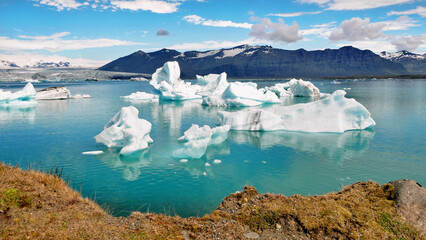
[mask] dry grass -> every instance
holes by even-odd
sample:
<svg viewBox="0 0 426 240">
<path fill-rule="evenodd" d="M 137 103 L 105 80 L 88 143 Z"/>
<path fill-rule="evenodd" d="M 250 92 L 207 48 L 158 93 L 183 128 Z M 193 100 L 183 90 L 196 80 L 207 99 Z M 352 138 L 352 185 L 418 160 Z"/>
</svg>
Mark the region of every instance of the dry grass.
<svg viewBox="0 0 426 240">
<path fill-rule="evenodd" d="M 259 233 L 262 239 L 324 239 L 328 238 L 345 239 L 421 239 L 417 231 L 401 219 L 397 213 L 393 196 L 393 185 L 387 184 L 382 186 L 373 182 L 356 183 L 343 189 L 342 191 L 321 196 L 304 197 L 299 195 L 290 197 L 268 194 L 259 195 L 254 187 L 245 187 L 243 192 L 232 194 L 224 199 L 217 210 L 201 218 L 184 218 L 135 212 L 126 218 L 111 216 L 95 203 L 73 190 L 61 179 L 57 176 L 34 171 L 26 171 L 0 164 L 0 239 L 201 239 L 244 239 L 244 234 L 251 231 Z"/>
</svg>

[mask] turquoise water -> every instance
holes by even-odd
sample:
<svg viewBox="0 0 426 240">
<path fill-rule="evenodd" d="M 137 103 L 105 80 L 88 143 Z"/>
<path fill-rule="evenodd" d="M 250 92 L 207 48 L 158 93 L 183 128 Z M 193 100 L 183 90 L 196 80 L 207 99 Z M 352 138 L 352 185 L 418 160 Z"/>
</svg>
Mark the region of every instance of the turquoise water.
<svg viewBox="0 0 426 240">
<path fill-rule="evenodd" d="M 123 101 L 119 97 L 138 91 L 153 91 L 147 82 L 84 82 L 62 83 L 34 83 L 36 89 L 65 84 L 73 93 L 89 93 L 92 99 L 43 101 L 31 109 L 0 109 L 0 161 L 25 168 L 30 165 L 37 168 L 48 169 L 55 167 L 63 167 L 63 175 L 71 180 L 70 184 L 85 196 L 94 199 L 102 205 L 107 205 L 115 215 L 126 215 L 135 210 L 190 216 L 200 216 L 215 209 L 225 196 L 242 188 L 246 184 L 254 185 L 260 192 L 309 195 L 320 194 L 341 189 L 341 185 L 346 185 L 359 181 L 372 180 L 383 183 L 396 179 L 411 178 L 426 186 L 426 80 L 366 80 L 362 81 L 344 80 L 339 84 L 323 80 L 311 81 L 323 92 L 330 93 L 338 89 L 349 88 L 347 97 L 355 98 L 369 110 L 377 124 L 374 128 L 362 131 L 352 131 L 341 134 L 322 134 L 287 132 L 230 132 L 229 139 L 220 145 L 209 148 L 203 158 L 183 163 L 172 157 L 172 151 L 180 146 L 177 140 L 192 124 L 215 126 L 218 122 L 217 114 L 218 108 L 206 107 L 192 101 L 151 103 L 147 102 L 134 103 Z M 153 126 L 151 134 L 154 142 L 147 150 L 125 157 L 119 155 L 117 149 L 108 150 L 104 145 L 96 143 L 93 137 L 102 131 L 104 126 L 121 107 L 133 105 L 139 109 L 141 117 L 151 122 Z M 24 83 L 0 83 L 0 88 L 17 90 L 23 87 Z M 105 150 L 103 155 L 82 155 L 82 151 Z M 277 83 L 272 81 L 257 81 L 260 87 Z M 213 164 L 214 159 L 222 160 L 221 164 Z M 212 163 L 210 167 L 204 166 L 206 162 Z M 298 98 L 298 102 L 310 101 Z"/>
</svg>

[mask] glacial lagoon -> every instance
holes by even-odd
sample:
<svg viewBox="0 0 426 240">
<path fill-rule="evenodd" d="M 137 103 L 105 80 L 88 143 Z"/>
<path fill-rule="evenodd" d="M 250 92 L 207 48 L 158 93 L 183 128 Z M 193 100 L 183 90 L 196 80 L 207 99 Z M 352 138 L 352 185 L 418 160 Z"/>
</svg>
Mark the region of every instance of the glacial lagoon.
<svg viewBox="0 0 426 240">
<path fill-rule="evenodd" d="M 426 185 L 426 80 L 389 79 L 385 80 L 357 80 L 349 79 L 336 81 L 326 80 L 311 80 L 323 93 L 331 93 L 339 89 L 346 89 L 348 98 L 354 98 L 369 110 L 377 125 L 370 129 L 340 133 L 308 133 L 277 131 L 273 132 L 230 131 L 228 140 L 218 145 L 210 146 L 202 158 L 183 162 L 173 156 L 173 151 L 182 145 L 176 140 L 193 124 L 215 126 L 220 122 L 216 113 L 224 108 L 202 106 L 199 100 L 175 102 L 126 101 L 120 98 L 137 91 L 153 92 L 153 88 L 146 82 L 115 81 L 34 83 L 34 87 L 38 90 L 48 87 L 65 85 L 74 94 L 90 94 L 93 98 L 64 100 L 40 101 L 35 107 L 23 108 L 0 108 L 0 161 L 25 168 L 29 167 L 47 170 L 57 167 L 62 168 L 64 178 L 69 178 L 71 186 L 82 194 L 111 209 L 113 214 L 124 216 L 135 210 L 189 216 L 201 216 L 215 209 L 225 196 L 242 188 L 245 184 L 254 185 L 261 193 L 270 193 L 313 195 L 339 190 L 343 186 L 359 181 L 373 180 L 382 183 L 397 179 L 408 178 Z M 127 156 L 119 155 L 119 149 L 108 149 L 102 144 L 96 143 L 93 137 L 101 132 L 108 121 L 124 106 L 135 106 L 139 111 L 139 117 L 152 123 L 151 137 L 155 142 L 147 149 Z M 0 82 L 0 89 L 16 91 L 22 88 L 26 83 Z M 269 86 L 287 80 L 255 80 L 259 87 Z M 281 103 L 285 105 L 312 101 L 308 98 L 293 98 Z M 83 155 L 82 152 L 98 150 L 105 152 L 99 155 Z M 216 158 L 222 161 L 215 164 Z"/>
</svg>

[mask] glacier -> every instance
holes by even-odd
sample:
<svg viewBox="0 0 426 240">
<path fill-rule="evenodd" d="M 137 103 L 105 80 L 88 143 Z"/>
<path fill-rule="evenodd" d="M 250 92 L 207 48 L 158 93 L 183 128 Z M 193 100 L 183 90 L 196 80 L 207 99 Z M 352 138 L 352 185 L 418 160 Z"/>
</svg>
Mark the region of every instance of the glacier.
<svg viewBox="0 0 426 240">
<path fill-rule="evenodd" d="M 345 98 L 346 92 L 342 90 L 337 90 L 329 96 L 321 100 L 308 103 L 297 104 L 288 106 L 272 106 L 268 108 L 242 110 L 235 112 L 218 111 L 218 114 L 222 125 L 228 125 L 234 130 L 263 131 L 276 131 L 280 130 L 306 132 L 343 132 L 349 130 L 365 129 L 375 125 L 375 121 L 371 117 L 371 115 L 365 107 L 354 99 Z"/>
<path fill-rule="evenodd" d="M 148 146 L 148 144 L 154 142 L 149 135 L 151 131 L 152 125 L 148 120 L 138 118 L 139 111 L 133 106 L 127 107 L 122 107 L 120 112 L 119 112 L 105 125 L 104 129 L 101 133 L 94 137 L 97 142 L 102 143 L 108 147 L 121 147 L 120 154 L 129 154 L 139 150 L 146 149 Z"/>
<path fill-rule="evenodd" d="M 185 142 L 183 148 L 178 149 L 173 152 L 173 156 L 177 158 L 195 158 L 193 159 L 201 158 L 206 152 L 208 145 L 216 145 L 221 143 L 227 140 L 230 127 L 226 125 L 213 128 L 210 128 L 207 124 L 202 127 L 194 123 L 187 131 L 185 131 L 183 136 L 177 140 Z"/>
<path fill-rule="evenodd" d="M 32 84 L 31 83 L 27 83 L 23 89 L 19 91 L 15 92 L 8 91 L 4 91 L 0 89 L 0 106 L 5 107 L 28 107 L 33 106 L 37 104 L 38 103 L 34 100 L 36 96 L 36 92 Z"/>
</svg>

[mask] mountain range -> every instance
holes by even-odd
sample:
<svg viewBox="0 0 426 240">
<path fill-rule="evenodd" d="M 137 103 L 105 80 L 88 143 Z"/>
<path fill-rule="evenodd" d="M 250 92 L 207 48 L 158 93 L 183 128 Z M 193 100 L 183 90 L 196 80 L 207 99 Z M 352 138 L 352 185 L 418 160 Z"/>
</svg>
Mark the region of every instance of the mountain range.
<svg viewBox="0 0 426 240">
<path fill-rule="evenodd" d="M 330 77 L 393 76 L 415 74 L 422 74 L 418 67 L 406 67 L 406 62 L 389 57 L 391 54 L 378 55 L 369 50 L 361 50 L 350 46 L 346 46 L 338 49 L 331 49 L 308 51 L 303 49 L 293 50 L 286 50 L 265 46 L 256 46 L 242 45 L 233 48 L 205 51 L 193 51 L 181 52 L 169 49 L 163 49 L 153 52 L 148 52 L 139 51 L 111 62 L 99 68 L 100 70 L 141 73 L 153 73 L 167 61 L 176 61 L 180 64 L 182 78 L 195 78 L 195 74 L 202 75 L 226 72 L 230 78 L 275 78 L 298 77 L 317 77 L 321 78 Z M 411 72 L 414 68 L 415 72 Z"/>
<path fill-rule="evenodd" d="M 402 64 L 410 74 L 419 74 L 425 75 L 426 73 L 426 54 L 416 54 L 403 50 L 395 53 L 381 52 L 379 55 L 382 57 L 392 61 L 398 63 Z"/>
</svg>

